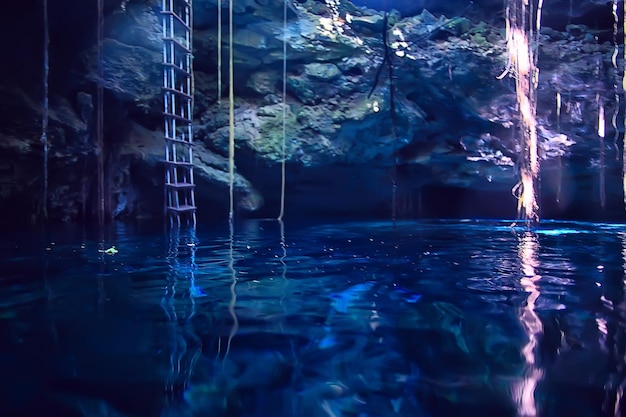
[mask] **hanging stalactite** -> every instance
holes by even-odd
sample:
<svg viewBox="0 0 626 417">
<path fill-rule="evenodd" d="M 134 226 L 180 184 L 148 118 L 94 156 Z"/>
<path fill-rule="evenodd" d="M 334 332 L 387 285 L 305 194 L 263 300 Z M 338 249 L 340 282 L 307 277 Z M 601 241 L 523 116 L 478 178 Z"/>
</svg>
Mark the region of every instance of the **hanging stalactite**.
<svg viewBox="0 0 626 417">
<path fill-rule="evenodd" d="M 43 21 L 44 25 L 43 46 L 43 93 L 41 141 L 43 149 L 43 192 L 42 211 L 44 220 L 48 220 L 48 190 L 49 186 L 48 169 L 48 155 L 49 151 L 48 136 L 49 112 L 49 46 L 50 42 L 48 10 L 48 0 L 43 0 Z"/>
<path fill-rule="evenodd" d="M 540 164 L 539 159 L 536 114 L 537 100 L 536 96 L 539 74 L 537 63 L 539 38 L 543 1 L 539 0 L 536 9 L 533 1 L 523 0 L 508 0 L 506 8 L 506 31 L 509 66 L 499 78 L 503 78 L 507 73 L 515 77 L 518 109 L 520 116 L 519 120 L 520 134 L 520 147 L 519 170 L 520 180 L 513 190 L 518 200 L 518 218 L 523 219 L 529 225 L 539 220 L 538 191 L 538 185 Z"/>
</svg>

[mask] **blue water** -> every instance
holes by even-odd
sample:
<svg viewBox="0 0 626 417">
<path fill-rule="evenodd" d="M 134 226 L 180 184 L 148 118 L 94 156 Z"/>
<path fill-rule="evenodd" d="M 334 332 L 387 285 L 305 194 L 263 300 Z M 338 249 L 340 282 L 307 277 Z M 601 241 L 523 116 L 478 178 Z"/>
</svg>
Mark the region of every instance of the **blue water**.
<svg viewBox="0 0 626 417">
<path fill-rule="evenodd" d="M 196 232 L 171 233 L 139 225 L 116 224 L 106 229 L 102 246 L 94 233 L 68 226 L 2 237 L 0 245 L 0 416 L 125 416 L 152 417 L 201 416 L 344 417 L 413 416 L 616 416 L 626 409 L 620 394 L 626 389 L 626 225 L 544 222 L 534 230 L 512 227 L 510 221 L 448 221 L 351 223 L 320 225 L 280 225 L 275 221 L 240 221 L 231 237 L 227 227 L 199 227 Z"/>
</svg>

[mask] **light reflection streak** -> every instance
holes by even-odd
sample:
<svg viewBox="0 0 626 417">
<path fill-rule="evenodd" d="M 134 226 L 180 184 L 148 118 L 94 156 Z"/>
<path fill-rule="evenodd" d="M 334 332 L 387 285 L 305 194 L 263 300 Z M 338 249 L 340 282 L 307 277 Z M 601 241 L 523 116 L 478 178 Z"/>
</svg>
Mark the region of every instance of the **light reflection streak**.
<svg viewBox="0 0 626 417">
<path fill-rule="evenodd" d="M 618 381 L 619 385 L 616 390 L 615 397 L 615 402 L 613 406 L 613 415 L 617 417 L 623 415 L 624 408 L 623 405 L 624 392 L 626 391 L 626 378 L 623 377 L 622 381 Z M 622 265 L 623 270 L 622 273 L 622 297 L 626 296 L 626 232 L 620 232 L 619 235 L 622 246 L 622 252 L 621 250 L 623 264 Z M 623 375 L 626 374 L 626 356 L 617 354 L 621 357 L 617 365 L 618 372 Z M 620 304 L 626 305 L 626 299 Z M 624 12 L 626 18 L 626 7 Z M 626 20 L 624 23 L 626 29 Z"/>
<path fill-rule="evenodd" d="M 533 232 L 527 231 L 519 236 L 518 255 L 521 263 L 522 275 L 520 282 L 521 286 L 528 295 L 525 305 L 521 308 L 519 320 L 528 337 L 528 341 L 521 350 L 526 363 L 525 371 L 521 381 L 513 385 L 513 395 L 517 405 L 517 415 L 521 417 L 532 417 L 538 415 L 535 393 L 538 382 L 543 378 L 543 370 L 537 363 L 535 352 L 539 338 L 543 333 L 543 325 L 535 310 L 535 303 L 540 295 L 540 291 L 537 282 L 541 277 L 536 270 L 539 264 L 538 257 L 539 245 L 538 236 Z"/>
</svg>

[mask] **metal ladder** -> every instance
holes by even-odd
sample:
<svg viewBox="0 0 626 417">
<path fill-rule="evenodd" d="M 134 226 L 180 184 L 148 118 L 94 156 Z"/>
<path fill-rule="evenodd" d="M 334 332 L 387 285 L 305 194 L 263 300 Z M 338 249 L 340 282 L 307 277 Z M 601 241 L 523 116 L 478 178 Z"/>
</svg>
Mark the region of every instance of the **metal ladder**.
<svg viewBox="0 0 626 417">
<path fill-rule="evenodd" d="M 162 0 L 163 66 L 164 123 L 165 151 L 165 211 L 171 223 L 196 225 L 195 187 L 193 171 L 193 92 L 192 39 L 192 0 Z"/>
</svg>

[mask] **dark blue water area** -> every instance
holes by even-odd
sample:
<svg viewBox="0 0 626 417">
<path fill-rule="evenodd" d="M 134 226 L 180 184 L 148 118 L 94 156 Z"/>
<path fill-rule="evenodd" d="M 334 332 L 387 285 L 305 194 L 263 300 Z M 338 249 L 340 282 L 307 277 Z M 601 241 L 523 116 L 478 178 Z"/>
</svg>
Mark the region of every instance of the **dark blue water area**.
<svg viewBox="0 0 626 417">
<path fill-rule="evenodd" d="M 144 417 L 211 416 L 273 417 L 480 416 L 616 416 L 625 411 L 622 394 L 626 386 L 626 225 L 547 222 L 529 230 L 506 221 L 452 221 L 374 222 L 298 225 L 254 220 L 238 222 L 232 234 L 226 225 L 168 232 L 160 227 L 118 223 L 99 233 L 71 225 L 0 236 L 0 416 L 131 416 Z"/>
</svg>

